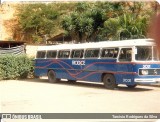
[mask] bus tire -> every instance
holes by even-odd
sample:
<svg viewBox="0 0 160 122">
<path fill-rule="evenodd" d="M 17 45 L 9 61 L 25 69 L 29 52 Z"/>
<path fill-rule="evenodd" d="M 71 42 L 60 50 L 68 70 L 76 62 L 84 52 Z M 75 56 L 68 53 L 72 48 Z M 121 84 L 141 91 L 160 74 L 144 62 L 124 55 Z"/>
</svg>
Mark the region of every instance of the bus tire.
<svg viewBox="0 0 160 122">
<path fill-rule="evenodd" d="M 105 74 L 103 78 L 103 81 L 105 88 L 109 89 L 113 89 L 117 87 L 116 81 L 114 75 L 110 74 Z"/>
<path fill-rule="evenodd" d="M 57 81 L 55 72 L 53 70 L 49 70 L 48 73 L 48 81 L 51 83 L 56 83 Z"/>
<path fill-rule="evenodd" d="M 134 88 L 138 85 L 134 84 L 136 85 L 127 85 L 128 88 Z"/>
</svg>

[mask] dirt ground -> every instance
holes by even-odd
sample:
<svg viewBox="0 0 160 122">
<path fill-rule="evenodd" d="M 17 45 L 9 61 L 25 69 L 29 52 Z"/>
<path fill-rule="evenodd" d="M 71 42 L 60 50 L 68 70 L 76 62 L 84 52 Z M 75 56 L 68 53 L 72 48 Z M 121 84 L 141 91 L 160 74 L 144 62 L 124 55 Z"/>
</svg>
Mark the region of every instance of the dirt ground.
<svg viewBox="0 0 160 122">
<path fill-rule="evenodd" d="M 66 81 L 62 81 L 54 84 L 48 83 L 47 79 L 30 79 L 26 80 L 17 80 L 1 81 L 0 84 L 1 98 L 0 96 L 1 105 L 0 107 L 1 113 L 160 113 L 160 87 L 146 86 L 138 86 L 134 89 L 130 89 L 123 85 L 114 90 L 108 90 L 104 88 L 103 84 L 91 83 L 87 82 L 79 81 L 73 84 L 69 83 Z M 14 120 L 14 122 L 32 122 L 28 120 L 21 121 L 23 120 Z M 13 122 L 13 120 L 3 120 L 6 122 Z M 95 120 L 97 121 L 104 122 L 108 120 Z M 78 121 L 85 121 L 83 120 L 75 120 Z M 41 122 L 39 119 L 37 122 Z M 91 119 L 86 121 L 92 121 Z M 46 120 L 49 121 L 54 121 L 52 120 Z M 156 119 L 152 121 L 157 121 Z M 33 121 L 34 122 L 37 120 Z M 59 121 L 61 120 L 56 120 Z"/>
</svg>

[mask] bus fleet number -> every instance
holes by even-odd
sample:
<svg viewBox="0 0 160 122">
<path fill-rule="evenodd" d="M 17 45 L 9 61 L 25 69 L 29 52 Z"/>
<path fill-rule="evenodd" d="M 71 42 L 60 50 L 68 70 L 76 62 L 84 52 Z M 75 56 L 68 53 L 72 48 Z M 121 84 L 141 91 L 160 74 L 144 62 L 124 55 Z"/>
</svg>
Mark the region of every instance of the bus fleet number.
<svg viewBox="0 0 160 122">
<path fill-rule="evenodd" d="M 127 82 L 125 83 L 130 82 L 131 82 L 131 79 L 123 79 L 123 82 Z"/>
</svg>

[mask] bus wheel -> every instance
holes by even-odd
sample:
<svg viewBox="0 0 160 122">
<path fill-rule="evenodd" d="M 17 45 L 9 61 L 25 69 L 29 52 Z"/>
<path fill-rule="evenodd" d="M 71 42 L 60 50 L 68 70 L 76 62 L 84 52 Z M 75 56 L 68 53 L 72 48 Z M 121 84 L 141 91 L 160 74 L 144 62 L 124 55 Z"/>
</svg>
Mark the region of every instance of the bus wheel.
<svg viewBox="0 0 160 122">
<path fill-rule="evenodd" d="M 127 85 L 128 88 L 134 88 L 138 85 Z"/>
<path fill-rule="evenodd" d="M 53 70 L 49 70 L 48 74 L 48 78 L 49 82 L 53 83 L 57 82 L 56 76 Z"/>
<path fill-rule="evenodd" d="M 105 76 L 104 74 L 103 81 L 105 88 L 109 89 L 113 89 L 117 87 L 116 81 L 114 76 L 111 74 L 106 74 Z"/>
</svg>

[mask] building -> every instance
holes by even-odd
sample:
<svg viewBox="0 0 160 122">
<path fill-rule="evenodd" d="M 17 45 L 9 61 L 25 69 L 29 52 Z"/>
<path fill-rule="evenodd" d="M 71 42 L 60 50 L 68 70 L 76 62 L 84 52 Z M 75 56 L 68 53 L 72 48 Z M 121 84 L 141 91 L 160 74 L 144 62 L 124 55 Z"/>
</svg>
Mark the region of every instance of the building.
<svg viewBox="0 0 160 122">
<path fill-rule="evenodd" d="M 15 41 L 0 41 L 0 55 L 7 54 L 17 54 L 15 55 L 20 54 L 26 53 L 25 42 L 23 42 L 17 41 L 19 42 Z"/>
</svg>

